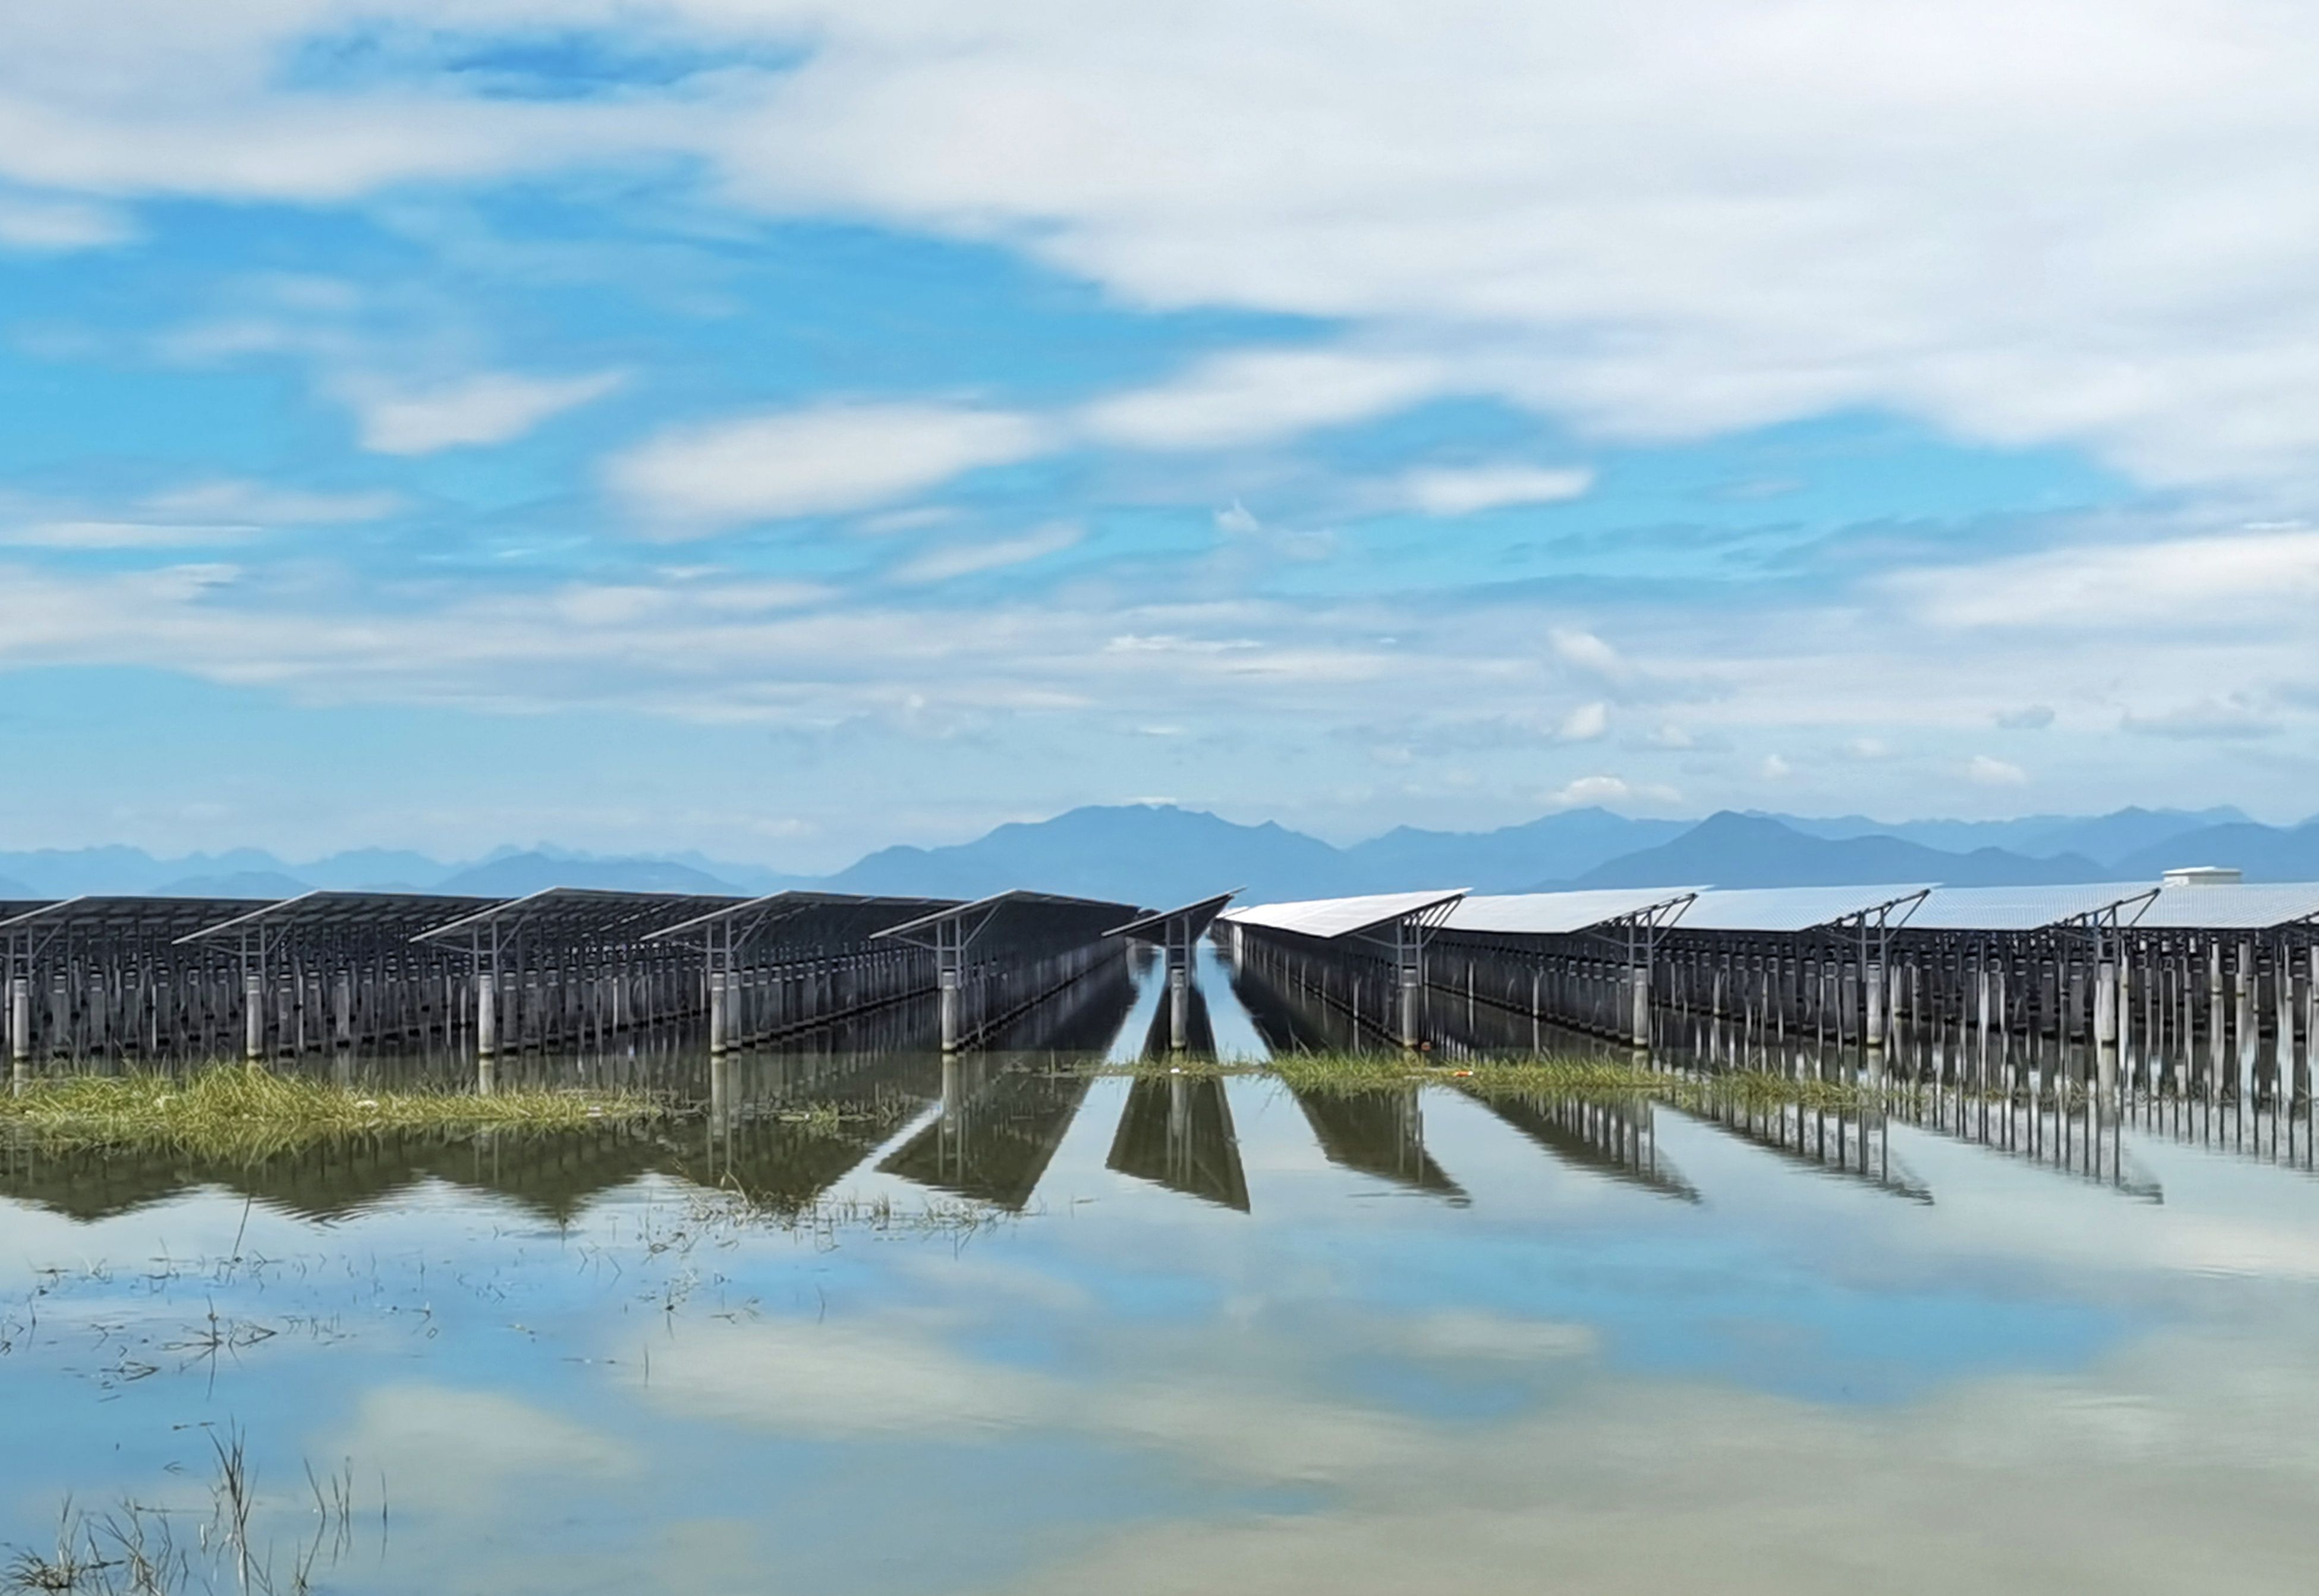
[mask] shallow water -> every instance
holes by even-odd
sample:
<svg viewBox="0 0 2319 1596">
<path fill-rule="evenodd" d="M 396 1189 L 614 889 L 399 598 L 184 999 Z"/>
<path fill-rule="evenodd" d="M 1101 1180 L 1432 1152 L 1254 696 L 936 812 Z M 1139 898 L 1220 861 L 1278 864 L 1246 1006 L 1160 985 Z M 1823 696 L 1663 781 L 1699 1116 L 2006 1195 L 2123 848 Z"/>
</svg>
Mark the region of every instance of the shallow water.
<svg viewBox="0 0 2319 1596">
<path fill-rule="evenodd" d="M 909 1052 L 695 1063 L 716 1114 L 663 1134 L 372 1143 L 251 1170 L 12 1155 L 0 1195 L 0 1540 L 49 1549 L 67 1494 L 90 1513 L 151 1503 L 191 1546 L 214 1520 L 215 1435 L 245 1437 L 256 1490 L 254 1577 L 284 1590 L 310 1547 L 314 1586 L 346 1591 L 947 1591 L 2309 1590 L 2319 1542 L 2319 1181 L 2278 1161 L 2137 1122 L 2067 1158 L 1929 1114 L 1924 1125 L 1474 1097 L 1457 1087 L 1302 1097 L 1269 1075 L 1091 1077 L 1043 1049 L 952 1064 Z M 1086 1058 L 1136 1055 L 1156 1010 L 1148 978 L 1080 1014 Z M 1205 1023 L 1241 1051 L 1260 1029 L 1207 965 Z M 230 1589 L 237 1572 L 198 1550 L 188 1561 Z"/>
</svg>

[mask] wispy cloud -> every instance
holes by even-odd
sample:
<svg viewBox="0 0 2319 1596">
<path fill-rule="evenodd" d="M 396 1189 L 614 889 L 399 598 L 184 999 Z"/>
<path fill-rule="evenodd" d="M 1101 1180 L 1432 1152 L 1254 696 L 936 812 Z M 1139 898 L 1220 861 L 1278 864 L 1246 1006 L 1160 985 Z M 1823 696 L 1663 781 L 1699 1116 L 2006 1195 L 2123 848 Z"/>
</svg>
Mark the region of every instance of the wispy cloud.
<svg viewBox="0 0 2319 1596">
<path fill-rule="evenodd" d="M 115 206 L 77 199 L 26 198 L 0 194 L 0 248 L 35 253 L 63 253 L 120 245 L 136 236 L 136 228 L 129 217 Z"/>
<path fill-rule="evenodd" d="M 1609 726 L 1609 706 L 1599 700 L 1579 705 L 1570 711 L 1561 721 L 1557 735 L 1563 742 L 1580 742 L 1595 740 L 1605 735 Z"/>
<path fill-rule="evenodd" d="M 2149 712 L 2127 711 L 2121 718 L 2121 729 L 2136 734 L 2196 741 L 2233 741 L 2275 736 L 2285 728 L 2280 718 L 2241 699 L 2206 698 Z"/>
<path fill-rule="evenodd" d="M 1083 529 L 1074 524 L 1060 523 L 1014 538 L 959 545 L 932 550 L 904 564 L 895 573 L 897 580 L 907 583 L 932 583 L 1025 564 L 1076 546 L 1084 537 Z"/>
<path fill-rule="evenodd" d="M 970 470 L 1016 462 L 1043 451 L 1051 440 L 1048 428 L 1032 417 L 1006 411 L 928 404 L 834 404 L 797 410 L 771 412 L 671 429 L 615 458 L 608 467 L 607 481 L 633 510 L 645 534 L 663 537 L 699 537 L 735 524 L 871 508 L 942 483 Z"/>
<path fill-rule="evenodd" d="M 1078 419 L 1083 433 L 1097 441 L 1141 449 L 1167 451 L 1213 450 L 1252 446 L 1388 413 L 1442 390 L 1449 380 L 1442 365 L 1430 359 L 1328 349 L 1255 349 L 1213 357 L 1167 383 L 1108 397 L 1087 406 Z"/>
<path fill-rule="evenodd" d="M 251 542 L 275 529 L 339 525 L 375 520 L 399 509 L 399 496 L 384 491 L 325 493 L 237 479 L 214 479 L 154 492 L 126 504 L 92 511 L 88 507 L 0 501 L 0 546 L 61 551 L 158 551 L 223 546 Z"/>
<path fill-rule="evenodd" d="M 523 436 L 555 416 L 604 397 L 626 381 L 623 373 L 603 372 L 564 378 L 544 378 L 487 371 L 434 386 L 409 387 L 369 378 L 351 378 L 338 384 L 340 394 L 356 411 L 362 446 L 375 453 L 407 455 L 428 455 L 452 448 L 501 444 Z"/>
<path fill-rule="evenodd" d="M 1656 783 L 1637 784 L 1617 775 L 1599 774 L 1576 779 L 1544 796 L 1547 807 L 1558 810 L 1577 807 L 1644 806 L 1663 807 L 1679 804 L 1682 797 L 1673 787 Z"/>
<path fill-rule="evenodd" d="M 1958 628 L 2053 626 L 2109 627 L 2132 623 L 2186 629 L 2242 625 L 2255 615 L 2272 616 L 2283 608 L 2304 609 L 2319 595 L 2319 531 L 2293 528 L 2168 537 L 2136 543 L 2074 546 L 1952 569 L 1906 572 L 1894 576 L 1890 585 L 1900 600 L 1935 625 Z"/>
<path fill-rule="evenodd" d="M 1559 503 L 1584 497 L 1593 486 L 1593 473 L 1584 469 L 1547 468 L 1519 464 L 1420 470 L 1402 478 L 1399 494 L 1412 508 L 1434 517 L 1454 517 L 1505 508 Z"/>
</svg>

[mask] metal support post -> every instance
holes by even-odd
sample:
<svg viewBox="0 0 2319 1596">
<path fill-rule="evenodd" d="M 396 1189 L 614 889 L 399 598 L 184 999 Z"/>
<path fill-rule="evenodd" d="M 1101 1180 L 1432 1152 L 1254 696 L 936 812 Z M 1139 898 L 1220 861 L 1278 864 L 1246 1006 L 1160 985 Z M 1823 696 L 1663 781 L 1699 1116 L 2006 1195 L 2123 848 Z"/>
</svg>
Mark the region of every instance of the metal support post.
<svg viewBox="0 0 2319 1596">
<path fill-rule="evenodd" d="M 498 1037 L 497 1014 L 497 971 L 484 969 L 476 974 L 476 1030 L 478 1055 L 489 1059 L 496 1054 Z"/>
</svg>

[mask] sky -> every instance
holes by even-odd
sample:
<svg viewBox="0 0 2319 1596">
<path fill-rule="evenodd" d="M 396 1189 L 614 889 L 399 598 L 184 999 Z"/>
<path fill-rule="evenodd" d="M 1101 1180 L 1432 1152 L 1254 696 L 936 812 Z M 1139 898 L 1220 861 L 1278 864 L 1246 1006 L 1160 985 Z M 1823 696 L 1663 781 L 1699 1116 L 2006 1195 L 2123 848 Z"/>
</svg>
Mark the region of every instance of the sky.
<svg viewBox="0 0 2319 1596">
<path fill-rule="evenodd" d="M 530 0 L 108 0 L 0 13 L 0 846 L 420 847 L 447 857 L 529 841 L 829 870 L 889 842 L 947 843 L 1081 804 L 1164 799 L 1348 841 L 1399 825 L 1482 828 L 1583 804 L 1677 816 L 1731 807 L 1902 818 L 2235 803 L 2271 821 L 2319 810 L 2319 11 L 2253 0 L 1701 0 L 1176 4 Z"/>
</svg>

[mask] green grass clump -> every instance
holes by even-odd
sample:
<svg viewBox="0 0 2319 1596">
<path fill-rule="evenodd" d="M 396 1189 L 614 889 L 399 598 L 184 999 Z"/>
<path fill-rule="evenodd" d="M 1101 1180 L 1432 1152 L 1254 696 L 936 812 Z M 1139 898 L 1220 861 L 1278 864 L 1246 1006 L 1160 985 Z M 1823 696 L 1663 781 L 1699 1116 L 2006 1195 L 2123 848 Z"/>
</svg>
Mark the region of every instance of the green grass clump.
<svg viewBox="0 0 2319 1596">
<path fill-rule="evenodd" d="M 1373 1091 L 1427 1084 L 1444 1084 L 1483 1096 L 1645 1097 L 1700 1113 L 1793 1107 L 1832 1112 L 1905 1111 L 1922 1096 L 1924 1088 L 1907 1081 L 1880 1084 L 1820 1080 L 1759 1071 L 1733 1071 L 1707 1074 L 1656 1069 L 1605 1057 L 1552 1057 L 1445 1060 L 1420 1053 L 1285 1055 L 1270 1062 L 1268 1069 L 1297 1091 Z"/>
<path fill-rule="evenodd" d="M 1602 1059 L 1548 1056 L 1529 1059 L 1438 1059 L 1424 1054 L 1364 1053 L 1360 1054 L 1295 1054 L 1278 1057 L 1268 1065 L 1271 1071 L 1297 1091 L 1352 1091 L 1388 1089 L 1422 1083 L 1447 1083 L 1484 1094 L 1528 1095 L 1629 1096 L 1659 1090 L 1669 1078 L 1664 1074 L 1625 1062 Z"/>
<path fill-rule="evenodd" d="M 641 1094 L 510 1087 L 489 1096 L 443 1087 L 398 1091 L 340 1085 L 245 1065 L 219 1063 L 182 1077 L 149 1073 L 35 1078 L 14 1096 L 0 1095 L 0 1128 L 56 1148 L 165 1148 L 212 1157 L 260 1158 L 291 1147 L 331 1138 L 390 1131 L 437 1131 L 451 1133 L 498 1129 L 558 1131 L 660 1118 L 664 1105 Z"/>
</svg>

